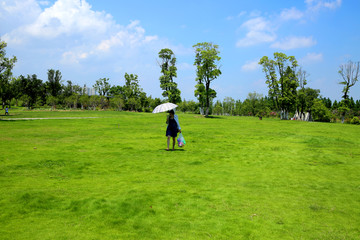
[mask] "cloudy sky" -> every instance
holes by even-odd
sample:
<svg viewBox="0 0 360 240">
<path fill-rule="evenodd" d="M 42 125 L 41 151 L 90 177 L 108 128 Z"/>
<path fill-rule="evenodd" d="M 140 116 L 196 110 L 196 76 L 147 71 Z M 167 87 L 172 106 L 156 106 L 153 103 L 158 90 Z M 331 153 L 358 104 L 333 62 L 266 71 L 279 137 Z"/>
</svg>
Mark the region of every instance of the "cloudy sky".
<svg viewBox="0 0 360 240">
<path fill-rule="evenodd" d="M 320 89 L 322 96 L 339 100 L 341 96 L 339 66 L 349 60 L 360 61 L 360 22 L 358 18 L 360 7 L 360 0 L 298 0 L 294 1 L 282 0 L 273 1 L 265 0 L 190 0 L 176 1 L 156 0 L 152 1 L 144 0 L 121 1 L 112 0 L 0 0 L 0 37 L 8 43 L 7 52 L 8 57 L 14 55 L 19 59 L 13 71 L 15 75 L 37 74 L 40 79 L 47 80 L 47 69 L 58 69 L 62 72 L 63 80 L 70 80 L 75 84 L 92 86 L 98 78 L 109 78 L 112 85 L 124 85 L 124 73 L 138 74 L 141 86 L 147 94 L 156 97 L 162 97 L 159 85 L 160 68 L 158 64 L 158 52 L 163 48 L 171 48 L 177 56 L 178 76 L 177 80 L 183 99 L 194 99 L 195 74 L 193 45 L 200 42 L 211 42 L 220 46 L 220 50 L 222 75 L 212 83 L 220 101 L 225 97 L 244 100 L 250 91 L 268 95 L 264 74 L 257 63 L 262 56 L 272 57 L 274 52 L 282 52 L 296 57 L 302 67 L 309 74 L 308 87 Z M 356 99 L 360 99 L 360 82 L 349 93 Z"/>
</svg>

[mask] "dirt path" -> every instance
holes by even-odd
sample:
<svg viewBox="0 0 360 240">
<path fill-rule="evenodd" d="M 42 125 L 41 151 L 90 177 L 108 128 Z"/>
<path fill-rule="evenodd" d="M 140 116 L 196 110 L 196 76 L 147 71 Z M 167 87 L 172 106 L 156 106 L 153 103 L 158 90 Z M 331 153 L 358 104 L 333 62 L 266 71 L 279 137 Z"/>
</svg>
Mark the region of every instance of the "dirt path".
<svg viewBox="0 0 360 240">
<path fill-rule="evenodd" d="M 55 120 L 70 119 L 91 119 L 100 118 L 98 117 L 57 117 L 53 118 L 0 118 L 0 120 L 10 121 L 23 120 L 52 120 L 57 119 Z"/>
</svg>

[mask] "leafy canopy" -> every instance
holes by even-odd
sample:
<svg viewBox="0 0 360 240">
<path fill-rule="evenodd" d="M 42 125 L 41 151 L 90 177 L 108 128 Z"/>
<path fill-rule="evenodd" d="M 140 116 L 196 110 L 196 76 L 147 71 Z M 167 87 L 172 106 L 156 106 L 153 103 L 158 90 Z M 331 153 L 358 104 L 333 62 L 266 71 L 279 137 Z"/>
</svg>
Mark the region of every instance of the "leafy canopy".
<svg viewBox="0 0 360 240">
<path fill-rule="evenodd" d="M 162 95 L 167 98 L 168 101 L 173 103 L 177 103 L 181 102 L 180 91 L 177 87 L 177 83 L 174 80 L 177 76 L 176 58 L 172 50 L 167 48 L 163 49 L 159 52 L 159 58 L 161 59 L 161 63 L 160 65 L 162 74 L 159 79 L 160 79 L 160 86 L 163 91 Z"/>
<path fill-rule="evenodd" d="M 196 79 L 197 83 L 195 93 L 195 95 L 198 99 L 200 103 L 201 107 L 206 107 L 206 116 L 208 116 L 209 109 L 210 105 L 210 100 L 216 97 L 216 91 L 210 88 L 210 83 L 221 75 L 220 66 L 219 68 L 218 63 L 221 59 L 219 49 L 218 51 L 219 46 L 208 42 L 199 43 L 193 46 L 195 53 L 195 59 L 194 64 L 197 68 L 197 77 Z"/>
</svg>

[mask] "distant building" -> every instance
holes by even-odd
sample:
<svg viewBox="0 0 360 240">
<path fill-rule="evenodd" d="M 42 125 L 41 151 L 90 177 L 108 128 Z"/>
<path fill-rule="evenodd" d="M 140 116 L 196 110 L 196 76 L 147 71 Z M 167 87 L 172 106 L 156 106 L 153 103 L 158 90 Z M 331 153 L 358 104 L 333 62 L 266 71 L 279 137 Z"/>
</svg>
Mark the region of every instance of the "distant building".
<svg viewBox="0 0 360 240">
<path fill-rule="evenodd" d="M 96 89 L 92 88 L 86 87 L 85 90 L 85 94 L 89 95 L 90 96 L 94 95 L 98 95 L 95 90 Z"/>
</svg>

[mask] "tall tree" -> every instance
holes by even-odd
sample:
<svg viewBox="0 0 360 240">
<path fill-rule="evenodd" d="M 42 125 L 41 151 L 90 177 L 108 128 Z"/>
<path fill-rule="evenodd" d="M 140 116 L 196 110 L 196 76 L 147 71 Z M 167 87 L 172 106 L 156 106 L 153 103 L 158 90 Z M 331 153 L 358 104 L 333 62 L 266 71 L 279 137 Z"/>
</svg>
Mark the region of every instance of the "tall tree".
<svg viewBox="0 0 360 240">
<path fill-rule="evenodd" d="M 13 98 L 14 98 L 16 102 L 15 103 L 17 107 L 18 105 L 18 101 L 21 97 L 23 94 L 22 88 L 21 85 L 21 78 L 19 77 L 15 77 L 17 78 L 13 78 L 10 83 L 12 90 Z"/>
<path fill-rule="evenodd" d="M 300 114 L 300 119 L 304 119 L 305 116 L 304 111 L 306 107 L 306 98 L 305 87 L 307 83 L 307 79 L 308 75 L 304 69 L 300 68 L 297 74 L 298 75 L 299 89 L 297 93 L 298 98 L 297 99 L 297 110 Z"/>
<path fill-rule="evenodd" d="M 26 97 L 27 103 L 27 105 L 29 109 L 33 107 L 38 99 L 43 94 L 45 89 L 44 89 L 43 85 L 42 80 L 38 79 L 36 74 L 31 75 L 33 76 L 28 75 L 26 79 L 24 76 L 20 76 L 23 92 Z"/>
<path fill-rule="evenodd" d="M 315 102 L 318 98 L 320 94 L 320 90 L 318 89 L 313 89 L 308 87 L 304 89 L 305 101 L 305 109 L 308 113 L 309 111 L 309 119 L 311 122 L 312 118 L 312 113 L 313 107 Z"/>
<path fill-rule="evenodd" d="M 295 104 L 296 100 L 296 89 L 299 85 L 297 74 L 297 68 L 298 64 L 294 56 L 288 56 L 282 53 L 275 52 L 273 61 L 266 56 L 261 58 L 259 64 L 263 66 L 263 72 L 265 72 L 266 78 L 266 82 L 269 88 L 269 96 L 274 102 L 276 109 L 281 112 L 281 119 L 288 119 L 288 113 L 292 108 Z"/>
<path fill-rule="evenodd" d="M 340 65 L 340 68 L 339 73 L 344 81 L 339 82 L 339 84 L 344 85 L 343 91 L 341 91 L 345 94 L 342 96 L 343 99 L 340 105 L 339 111 L 341 112 L 342 124 L 344 120 L 346 114 L 349 110 L 349 92 L 351 87 L 355 85 L 358 80 L 360 72 L 359 73 L 360 67 L 360 62 L 355 63 L 351 61 L 348 62 L 348 63 Z"/>
<path fill-rule="evenodd" d="M 180 103 L 181 101 L 180 91 L 177 87 L 177 83 L 173 79 L 177 77 L 177 67 L 175 66 L 176 62 L 176 58 L 172 50 L 167 48 L 163 49 L 158 53 L 161 60 L 161 64 L 160 65 L 162 74 L 159 79 L 160 79 L 160 86 L 163 91 L 162 95 L 167 98 L 168 101 L 174 103 Z"/>
<path fill-rule="evenodd" d="M 129 110 L 137 110 L 137 108 L 141 106 L 140 99 L 140 95 L 142 91 L 142 89 L 139 84 L 138 75 L 125 73 L 125 84 L 123 88 L 124 90 L 126 103 Z"/>
<path fill-rule="evenodd" d="M 124 87 L 122 86 L 115 86 L 115 85 L 111 87 L 109 91 L 110 95 L 113 96 L 123 96 L 121 97 L 125 98 L 124 89 Z"/>
<path fill-rule="evenodd" d="M 96 82 L 93 86 L 98 93 L 102 96 L 106 96 L 109 91 L 111 87 L 108 81 L 109 81 L 109 78 L 101 78 L 96 81 Z"/>
<path fill-rule="evenodd" d="M 49 69 L 47 75 L 48 73 L 48 78 L 47 87 L 49 94 L 54 97 L 58 97 L 61 93 L 62 87 L 62 75 L 60 71 L 59 70 Z"/>
<path fill-rule="evenodd" d="M 194 64 L 197 68 L 197 77 L 196 79 L 197 83 L 195 92 L 195 96 L 198 97 L 199 102 L 202 108 L 206 107 L 205 115 L 207 116 L 209 115 L 210 101 L 216 97 L 216 91 L 210 88 L 210 83 L 221 75 L 220 67 L 216 64 L 221 60 L 219 49 L 218 51 L 219 46 L 208 42 L 202 42 L 192 46 L 195 50 L 195 60 Z"/>
<path fill-rule="evenodd" d="M 14 58 L 7 58 L 6 56 L 6 52 L 5 48 L 7 47 L 7 43 L 3 41 L 2 42 L 0 38 L 0 98 L 2 102 L 2 108 L 4 108 L 6 100 L 7 101 L 9 101 L 12 95 L 12 90 L 10 85 L 10 81 L 12 76 L 12 70 L 17 60 L 15 56 L 12 57 Z"/>
<path fill-rule="evenodd" d="M 64 91 L 63 93 L 65 97 L 68 97 L 72 95 L 73 93 L 73 86 L 71 81 L 69 80 L 68 79 L 67 84 L 68 85 L 64 86 Z"/>
<path fill-rule="evenodd" d="M 340 65 L 340 68 L 339 73 L 341 76 L 343 80 L 344 81 L 339 82 L 339 84 L 344 85 L 343 91 L 341 91 L 345 94 L 341 97 L 345 100 L 348 100 L 349 98 L 349 92 L 351 87 L 355 85 L 358 80 L 360 72 L 359 73 L 360 67 L 360 62 L 357 62 L 355 63 L 351 61 L 348 62 L 348 63 Z"/>
</svg>

